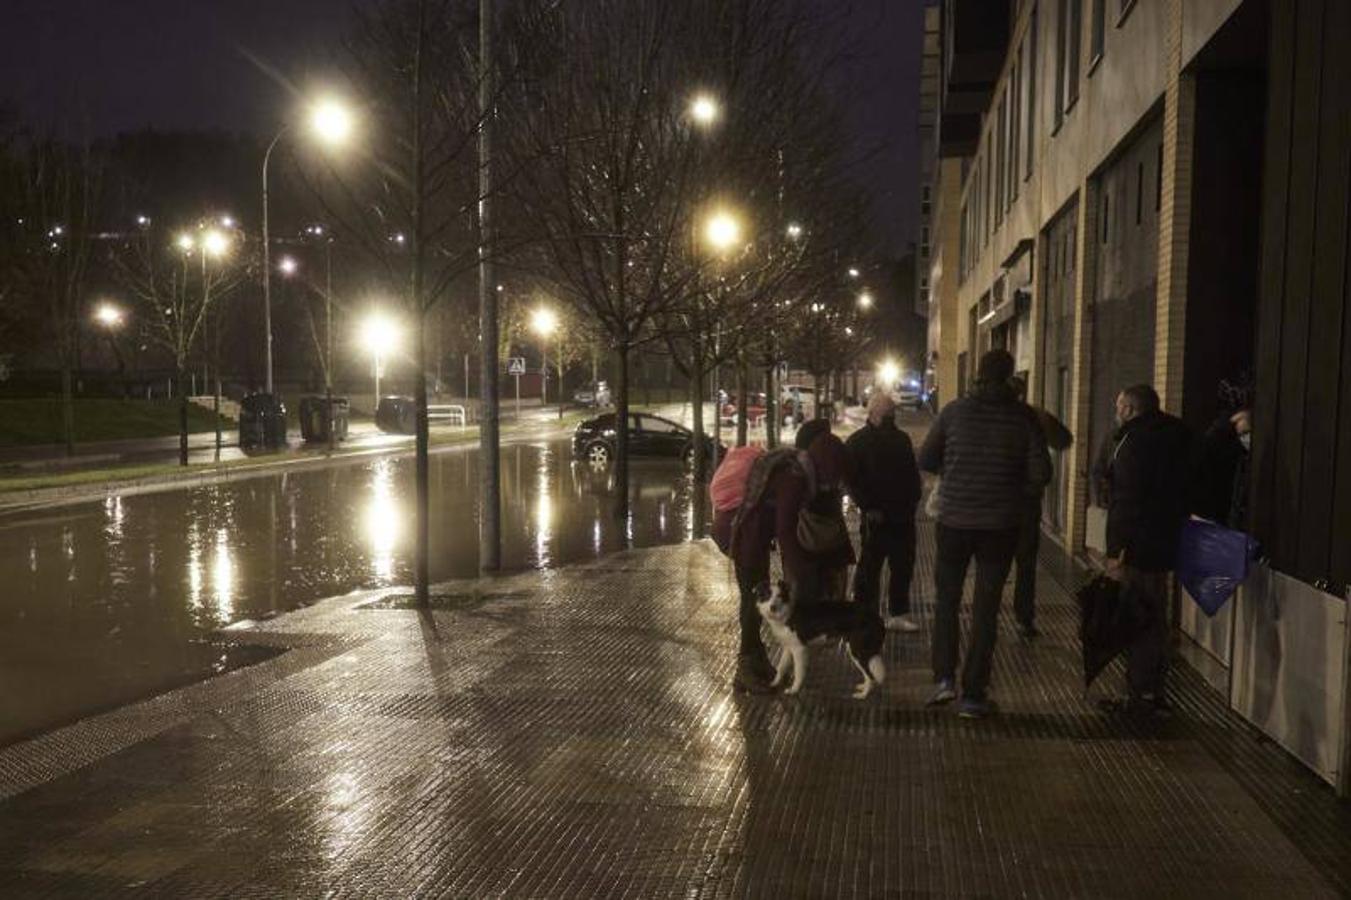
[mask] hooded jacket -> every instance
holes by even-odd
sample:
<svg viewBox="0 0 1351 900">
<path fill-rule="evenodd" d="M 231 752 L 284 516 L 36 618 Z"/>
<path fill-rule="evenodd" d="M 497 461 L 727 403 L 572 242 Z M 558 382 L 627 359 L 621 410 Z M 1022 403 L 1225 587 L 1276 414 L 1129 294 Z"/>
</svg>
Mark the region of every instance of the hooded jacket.
<svg viewBox="0 0 1351 900">
<path fill-rule="evenodd" d="M 998 383 L 980 385 L 970 394 L 946 405 L 931 428 L 918 456 L 921 470 L 942 476 L 938 495 L 940 523 L 947 527 L 972 530 L 998 530 L 1018 528 L 1029 500 L 1034 500 L 1051 478 L 1051 466 L 1043 430 L 1030 407 L 1018 400 L 1011 387 Z"/>
<path fill-rule="evenodd" d="M 885 524 L 902 524 L 912 522 L 921 496 L 921 484 L 912 443 L 908 435 L 891 421 L 887 420 L 880 425 L 868 423 L 851 435 L 846 443 L 852 461 L 853 477 L 850 483 L 850 491 L 857 505 L 865 512 L 881 512 Z"/>
</svg>

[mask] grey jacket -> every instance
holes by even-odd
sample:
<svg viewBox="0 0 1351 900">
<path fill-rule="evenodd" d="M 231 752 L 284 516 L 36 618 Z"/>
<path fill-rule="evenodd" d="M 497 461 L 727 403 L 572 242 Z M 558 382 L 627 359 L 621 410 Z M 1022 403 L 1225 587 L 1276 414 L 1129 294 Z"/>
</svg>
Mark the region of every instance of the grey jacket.
<svg viewBox="0 0 1351 900">
<path fill-rule="evenodd" d="M 1018 401 L 1012 390 L 1002 385 L 978 387 L 973 393 L 947 405 L 937 418 L 921 448 L 918 461 L 921 470 L 942 476 L 938 498 L 940 523 L 948 527 L 977 530 L 998 530 L 1018 527 L 1028 499 L 1037 497 L 1051 477 L 1051 466 L 1044 433 L 1030 408 Z"/>
</svg>

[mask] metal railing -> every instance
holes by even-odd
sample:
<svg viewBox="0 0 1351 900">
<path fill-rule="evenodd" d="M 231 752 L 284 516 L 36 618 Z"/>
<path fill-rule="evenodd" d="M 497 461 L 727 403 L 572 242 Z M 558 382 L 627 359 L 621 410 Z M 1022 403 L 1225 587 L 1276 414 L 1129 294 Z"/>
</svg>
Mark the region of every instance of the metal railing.
<svg viewBox="0 0 1351 900">
<path fill-rule="evenodd" d="M 438 405 L 427 405 L 428 424 L 443 424 L 463 427 L 467 425 L 467 412 L 465 406 L 454 404 L 442 404 Z"/>
</svg>

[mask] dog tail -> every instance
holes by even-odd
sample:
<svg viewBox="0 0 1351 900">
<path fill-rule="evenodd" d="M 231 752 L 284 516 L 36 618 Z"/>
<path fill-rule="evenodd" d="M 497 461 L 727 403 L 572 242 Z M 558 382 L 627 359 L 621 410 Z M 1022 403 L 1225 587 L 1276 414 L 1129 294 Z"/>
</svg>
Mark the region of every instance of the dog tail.
<svg viewBox="0 0 1351 900">
<path fill-rule="evenodd" d="M 886 668 L 883 660 L 880 655 L 875 655 L 869 659 L 867 666 L 868 672 L 875 682 L 879 684 L 884 683 L 886 676 Z"/>
</svg>

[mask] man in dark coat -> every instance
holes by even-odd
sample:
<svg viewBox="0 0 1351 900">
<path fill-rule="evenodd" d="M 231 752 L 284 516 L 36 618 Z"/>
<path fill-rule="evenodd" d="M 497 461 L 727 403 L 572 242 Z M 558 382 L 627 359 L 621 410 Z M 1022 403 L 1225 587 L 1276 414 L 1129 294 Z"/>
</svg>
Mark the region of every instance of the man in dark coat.
<svg viewBox="0 0 1351 900">
<path fill-rule="evenodd" d="M 1180 531 L 1187 516 L 1188 474 L 1192 451 L 1192 434 L 1182 421 L 1161 411 L 1157 393 L 1149 385 L 1137 385 L 1121 391 L 1116 402 L 1118 428 L 1108 466 L 1109 500 L 1106 531 L 1107 575 L 1122 581 L 1122 588 L 1142 612 L 1148 624 L 1127 651 L 1128 710 L 1167 713 L 1164 692 L 1168 658 L 1168 572 L 1174 568 Z"/>
<path fill-rule="evenodd" d="M 1026 639 L 1036 638 L 1040 633 L 1035 624 L 1036 604 L 1036 578 L 1041 532 L 1044 490 L 1039 490 L 1027 497 L 1019 532 L 1019 538 L 1014 560 L 1015 577 L 1014 592 L 1014 610 L 1020 636 Z M 1048 450 L 1063 451 L 1072 445 L 1072 435 L 1057 418 L 1041 408 L 1028 406 L 1042 431 Z M 1027 403 L 1027 382 L 1016 376 L 1010 383 L 1020 402 Z"/>
<path fill-rule="evenodd" d="M 955 678 L 958 659 L 958 614 L 966 573 L 973 557 L 976 563 L 972 635 L 963 674 L 961 716 L 980 719 L 995 710 L 986 695 L 996 637 L 1000 601 L 1018 541 L 1020 527 L 1028 502 L 1049 482 L 1051 471 L 1044 435 L 1028 407 L 1019 401 L 1009 383 L 1015 362 L 1005 350 L 991 350 L 980 359 L 974 392 L 945 406 L 935 422 L 919 454 L 920 469 L 941 476 L 938 496 L 937 553 L 935 568 L 936 603 L 933 642 L 933 669 L 937 685 L 929 703 L 942 705 L 956 698 Z"/>
<path fill-rule="evenodd" d="M 916 553 L 915 513 L 921 494 L 920 478 L 910 437 L 894 422 L 895 403 L 885 391 L 877 391 L 869 401 L 867 423 L 847 439 L 846 446 L 850 453 L 854 475 L 849 491 L 862 512 L 861 532 L 862 552 L 854 574 L 853 591 L 854 601 L 877 608 L 882 565 L 886 561 L 889 571 L 887 629 L 911 633 L 918 631 L 919 625 L 910 614 L 910 592 Z"/>
</svg>

